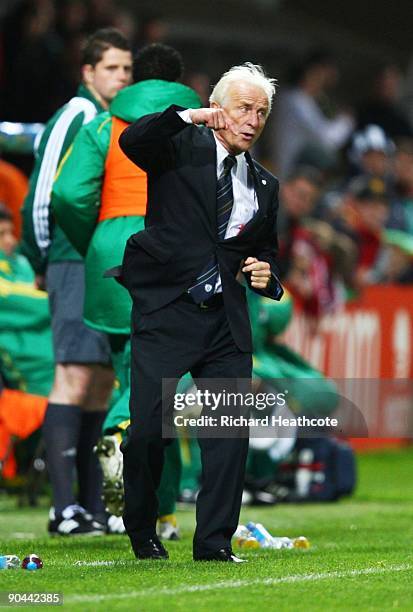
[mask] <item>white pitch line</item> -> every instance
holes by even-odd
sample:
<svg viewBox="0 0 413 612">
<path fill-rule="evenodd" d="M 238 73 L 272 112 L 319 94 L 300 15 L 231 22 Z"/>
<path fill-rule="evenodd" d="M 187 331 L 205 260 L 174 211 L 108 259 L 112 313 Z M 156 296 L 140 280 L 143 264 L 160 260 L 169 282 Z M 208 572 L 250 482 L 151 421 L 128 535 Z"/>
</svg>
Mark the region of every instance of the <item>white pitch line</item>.
<svg viewBox="0 0 413 612">
<path fill-rule="evenodd" d="M 128 599 L 155 596 L 173 596 L 188 593 L 201 592 L 226 589 L 235 589 L 261 585 L 266 586 L 273 586 L 285 583 L 290 583 L 309 582 L 339 578 L 347 578 L 397 572 L 408 571 L 413 569 L 413 565 L 409 564 L 384 567 L 369 567 L 364 569 L 343 571 L 323 572 L 319 573 L 291 575 L 277 578 L 272 577 L 252 580 L 235 580 L 185 586 L 173 588 L 163 588 L 153 587 L 138 591 L 119 592 L 100 595 L 70 595 L 65 598 L 65 603 L 74 602 L 95 602 L 106 601 L 112 599 Z"/>
</svg>

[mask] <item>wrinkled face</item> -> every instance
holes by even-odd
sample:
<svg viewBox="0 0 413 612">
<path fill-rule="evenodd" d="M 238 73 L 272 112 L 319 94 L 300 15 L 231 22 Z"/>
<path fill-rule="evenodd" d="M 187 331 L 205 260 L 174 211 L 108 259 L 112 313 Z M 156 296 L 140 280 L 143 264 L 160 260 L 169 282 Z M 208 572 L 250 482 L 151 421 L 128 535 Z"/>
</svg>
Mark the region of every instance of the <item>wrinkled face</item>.
<svg viewBox="0 0 413 612">
<path fill-rule="evenodd" d="M 83 67 L 83 77 L 85 84 L 106 109 L 111 101 L 119 91 L 130 84 L 132 80 L 132 57 L 131 52 L 111 47 L 104 52 L 101 60 L 95 66 L 87 65 Z"/>
<path fill-rule="evenodd" d="M 246 82 L 242 82 L 235 84 L 231 84 L 229 88 L 224 102 L 222 106 L 226 112 L 232 124 L 226 129 L 217 131 L 216 136 L 229 152 L 236 155 L 240 153 L 248 151 L 255 143 L 261 134 L 266 122 L 269 112 L 269 105 L 267 96 L 263 90 L 259 87 Z M 210 105 L 215 108 L 221 106 L 214 102 Z"/>
<path fill-rule="evenodd" d="M 13 222 L 6 220 L 0 220 L 0 250 L 4 252 L 8 256 L 12 255 L 15 249 L 17 244 L 17 240 L 13 233 Z"/>
<path fill-rule="evenodd" d="M 318 190 L 316 186 L 304 178 L 295 178 L 297 179 L 285 183 L 282 188 L 281 195 L 281 199 L 282 205 L 293 218 L 298 219 L 311 213 L 318 197 Z"/>
</svg>

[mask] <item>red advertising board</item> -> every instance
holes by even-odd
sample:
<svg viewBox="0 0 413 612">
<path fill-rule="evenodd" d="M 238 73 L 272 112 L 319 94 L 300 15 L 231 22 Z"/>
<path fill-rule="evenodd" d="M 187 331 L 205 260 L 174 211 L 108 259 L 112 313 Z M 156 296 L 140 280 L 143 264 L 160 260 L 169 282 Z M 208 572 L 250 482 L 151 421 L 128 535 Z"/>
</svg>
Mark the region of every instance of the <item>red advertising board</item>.
<svg viewBox="0 0 413 612">
<path fill-rule="evenodd" d="M 412 430 L 413 396 L 413 287 L 389 286 L 371 286 L 359 298 L 349 303 L 338 312 L 323 317 L 315 328 L 314 323 L 298 310 L 283 337 L 286 343 L 306 358 L 311 364 L 338 382 L 339 388 L 352 388 L 356 405 L 361 406 L 369 429 L 370 441 L 365 441 L 364 446 L 376 446 L 380 437 L 382 443 L 402 439 L 407 442 Z"/>
</svg>

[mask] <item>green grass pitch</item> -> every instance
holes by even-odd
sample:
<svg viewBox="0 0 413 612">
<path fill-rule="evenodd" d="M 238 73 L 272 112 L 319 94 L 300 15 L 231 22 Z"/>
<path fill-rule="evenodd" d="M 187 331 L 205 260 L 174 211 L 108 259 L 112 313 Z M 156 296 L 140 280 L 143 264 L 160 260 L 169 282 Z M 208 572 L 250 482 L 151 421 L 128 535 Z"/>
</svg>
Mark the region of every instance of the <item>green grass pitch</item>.
<svg viewBox="0 0 413 612">
<path fill-rule="evenodd" d="M 24 555 L 35 552 L 43 559 L 44 569 L 39 571 L 9 570 L 0 571 L 0 591 L 29 592 L 61 592 L 64 597 L 63 610 L 94 611 L 98 609 L 113 611 L 218 611 L 222 610 L 247 611 L 261 608 L 280 611 L 319 610 L 413 610 L 413 448 L 366 454 L 359 457 L 359 484 L 354 497 L 333 504 L 283 505 L 265 509 L 244 507 L 241 521 L 262 522 L 274 535 L 307 536 L 312 544 L 310 550 L 292 550 L 276 551 L 254 550 L 242 552 L 248 564 L 194 563 L 191 559 L 191 540 L 194 521 L 193 509 L 179 510 L 178 517 L 183 536 L 181 541 L 168 544 L 170 560 L 166 562 L 136 562 L 131 554 L 127 537 L 122 536 L 76 539 L 49 539 L 45 532 L 46 508 L 17 509 L 13 499 L 0 497 L 0 553 Z"/>
</svg>

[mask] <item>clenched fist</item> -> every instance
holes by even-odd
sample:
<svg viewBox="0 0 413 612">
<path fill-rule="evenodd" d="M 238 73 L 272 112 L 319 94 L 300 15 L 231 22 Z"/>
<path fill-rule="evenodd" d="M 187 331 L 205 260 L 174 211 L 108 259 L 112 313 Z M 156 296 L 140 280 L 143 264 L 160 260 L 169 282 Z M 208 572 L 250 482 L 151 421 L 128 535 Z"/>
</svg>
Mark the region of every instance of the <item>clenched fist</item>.
<svg viewBox="0 0 413 612">
<path fill-rule="evenodd" d="M 229 118 L 226 112 L 221 108 L 204 108 L 200 109 L 191 109 L 190 114 L 191 121 L 195 124 L 202 124 L 214 130 L 226 129 L 230 128 L 232 123 Z"/>
<path fill-rule="evenodd" d="M 253 257 L 248 257 L 244 262 L 242 269 L 242 273 L 251 273 L 251 286 L 257 289 L 264 290 L 268 287 L 271 277 L 270 263 L 261 261 Z"/>
</svg>

